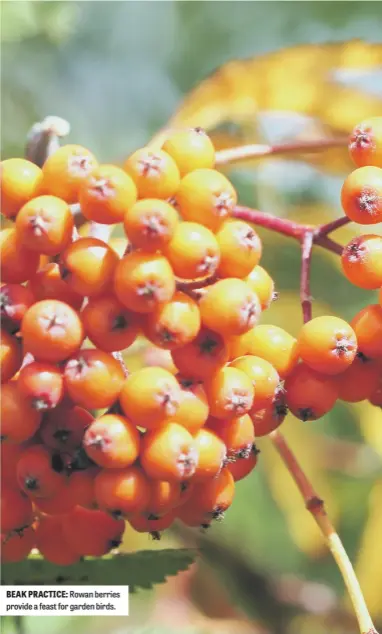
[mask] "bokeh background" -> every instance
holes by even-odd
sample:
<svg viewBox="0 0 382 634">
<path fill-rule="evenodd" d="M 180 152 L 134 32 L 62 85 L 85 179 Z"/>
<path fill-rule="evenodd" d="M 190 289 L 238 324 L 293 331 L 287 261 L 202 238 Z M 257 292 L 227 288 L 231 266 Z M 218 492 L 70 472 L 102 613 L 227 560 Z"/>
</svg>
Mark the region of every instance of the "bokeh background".
<svg viewBox="0 0 382 634">
<path fill-rule="evenodd" d="M 369 115 L 382 114 L 381 4 L 377 2 L 170 2 L 120 1 L 47 2 L 1 1 L 1 145 L 3 158 L 22 155 L 26 134 L 32 124 L 48 115 L 60 115 L 71 122 L 69 141 L 88 146 L 102 162 L 123 160 L 130 152 L 144 144 L 175 115 L 175 123 L 209 127 L 219 148 L 246 142 L 271 142 L 347 134 L 356 122 Z M 140 590 L 131 598 L 131 618 L 37 617 L 25 619 L 26 634 L 50 634 L 75 632 L 81 634 L 245 634 L 250 633 L 295 634 L 355 634 L 356 627 L 344 595 L 342 580 L 288 474 L 266 439 L 258 443 L 261 453 L 258 468 L 238 487 L 236 499 L 225 519 L 204 536 L 168 535 L 158 544 L 129 530 L 122 549 L 131 551 L 203 544 L 205 556 L 188 571 L 151 590 Z M 338 404 L 332 412 L 315 423 L 304 424 L 289 416 L 282 428 L 320 494 L 354 562 L 375 620 L 382 624 L 382 413 L 366 403 L 352 405 Z M 339 191 L 345 174 L 351 169 L 345 151 L 329 151 L 322 155 L 275 159 L 237 166 L 228 173 L 238 187 L 241 203 L 315 224 L 340 216 Z M 292 241 L 259 230 L 265 246 L 262 263 L 274 277 L 279 298 L 263 316 L 263 323 L 277 323 L 296 335 L 302 322 L 298 297 L 299 249 Z M 315 315 L 331 312 L 349 319 L 367 303 L 375 301 L 374 294 L 355 289 L 342 278 L 337 257 L 318 249 L 314 256 L 312 283 Z M 137 366 L 156 353 L 141 346 L 131 352 L 127 362 Z M 339 231 L 339 240 L 344 242 L 363 228 Z M 253 62 L 230 64 L 216 73 L 217 67 L 241 58 L 253 58 Z M 4 633 L 14 632 L 14 622 L 4 620 Z M 208 76 L 202 89 L 193 89 Z M 346 46 L 339 43 L 361 39 Z"/>
</svg>

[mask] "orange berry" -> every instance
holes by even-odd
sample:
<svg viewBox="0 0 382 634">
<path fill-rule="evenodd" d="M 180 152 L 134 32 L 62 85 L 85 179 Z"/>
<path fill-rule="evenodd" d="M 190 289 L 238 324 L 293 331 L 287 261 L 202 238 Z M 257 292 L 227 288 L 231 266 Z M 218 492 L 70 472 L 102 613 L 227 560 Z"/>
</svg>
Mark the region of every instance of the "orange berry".
<svg viewBox="0 0 382 634">
<path fill-rule="evenodd" d="M 38 429 L 41 421 L 41 413 L 33 408 L 26 400 L 22 398 L 17 385 L 17 381 L 12 381 L 2 385 L 1 392 L 1 436 L 2 442 L 19 443 L 26 441 L 34 435 Z"/>
<path fill-rule="evenodd" d="M 70 450 L 79 447 L 82 441 L 85 431 L 94 420 L 93 415 L 85 409 L 75 405 L 70 405 L 63 403 L 56 408 L 46 413 L 43 420 L 40 430 L 40 435 L 43 442 L 46 446 L 52 449 L 63 450 Z"/>
<path fill-rule="evenodd" d="M 231 336 L 226 337 L 225 340 L 229 353 L 229 360 L 232 361 L 240 357 L 247 355 L 249 351 L 249 343 L 251 339 L 253 330 L 252 329 L 241 335 Z"/>
<path fill-rule="evenodd" d="M 181 375 L 176 375 L 181 388 L 180 404 L 175 417 L 177 423 L 183 426 L 193 435 L 203 426 L 207 419 L 209 414 L 209 408 L 205 391 L 203 386 L 200 381 Z"/>
<path fill-rule="evenodd" d="M 1 259 L 0 263 L 2 282 L 15 284 L 25 282 L 34 274 L 38 267 L 39 263 L 39 254 L 25 247 L 20 240 L 15 227 L 4 228 L 0 233 L 0 253 Z"/>
<path fill-rule="evenodd" d="M 352 159 L 357 167 L 370 166 L 382 167 L 382 117 L 372 117 L 361 122 L 354 129 L 349 140 L 349 152 Z"/>
<path fill-rule="evenodd" d="M 74 564 L 80 559 L 80 555 L 65 538 L 61 516 L 49 516 L 47 515 L 40 518 L 35 533 L 36 545 L 42 556 L 48 561 L 53 564 L 61 566 L 69 566 Z"/>
<path fill-rule="evenodd" d="M 20 158 L 4 159 L 0 164 L 1 192 L 1 213 L 8 218 L 14 218 L 22 206 L 37 195 L 42 179 L 42 170 L 35 164 L 27 160 Z"/>
<path fill-rule="evenodd" d="M 24 450 L 25 446 L 24 444 L 10 444 L 3 442 L 0 445 L 1 458 L 0 460 L 1 478 L 1 482 L 13 487 L 17 487 L 16 466 L 17 462 Z"/>
<path fill-rule="evenodd" d="M 94 480 L 99 470 L 95 468 L 91 468 L 83 471 L 76 471 L 72 473 L 65 479 L 64 484 L 54 496 L 47 498 L 37 498 L 34 503 L 38 510 L 49 515 L 60 515 L 72 511 L 75 506 L 79 505 L 86 508 L 94 508 L 95 504 Z"/>
<path fill-rule="evenodd" d="M 175 291 L 175 277 L 168 260 L 159 254 L 152 254 L 136 251 L 127 255 L 119 262 L 115 272 L 114 281 L 114 290 L 120 302 L 128 308 L 139 313 L 147 313 L 152 311 L 160 304 L 170 301 Z"/>
<path fill-rule="evenodd" d="M 73 216 L 67 203 L 59 198 L 52 196 L 40 196 L 33 199 L 24 205 L 19 212 L 16 219 L 16 229 L 17 235 L 21 242 L 28 248 L 34 251 L 51 256 L 57 255 L 71 242 L 74 224 Z"/>
<path fill-rule="evenodd" d="M 33 523 L 33 510 L 31 500 L 21 491 L 17 487 L 9 486 L 2 482 L 1 485 L 1 494 L 0 499 L 1 511 L 0 515 L 1 521 L 1 533 L 8 533 L 12 531 L 19 531 L 29 526 Z"/>
<path fill-rule="evenodd" d="M 282 379 L 289 374 L 296 364 L 298 359 L 298 344 L 296 339 L 283 329 L 277 326 L 265 324 L 262 324 L 255 327 L 248 336 L 248 354 L 258 356 L 268 361 L 276 370 Z"/>
<path fill-rule="evenodd" d="M 257 409 L 265 406 L 271 402 L 274 397 L 277 388 L 280 382 L 280 378 L 278 373 L 274 367 L 266 360 L 256 356 L 250 355 L 239 357 L 230 363 L 231 366 L 244 372 L 250 378 L 255 389 L 254 407 Z"/>
<path fill-rule="evenodd" d="M 274 281 L 266 270 L 258 264 L 253 269 L 245 279 L 245 280 L 250 287 L 257 295 L 261 305 L 261 309 L 264 310 L 268 308 L 273 300 L 274 292 Z"/>
<path fill-rule="evenodd" d="M 122 169 L 113 165 L 106 164 L 97 166 L 82 183 L 79 192 L 79 203 L 83 214 L 88 220 L 103 224 L 113 224 L 122 222 L 124 215 L 134 204 L 137 198 L 137 189 L 131 177 Z"/>
<path fill-rule="evenodd" d="M 61 255 L 60 264 L 60 269 L 62 277 L 69 286 L 77 293 L 84 296 L 90 296 L 99 295 L 110 290 L 115 270 L 119 259 L 114 250 L 109 247 L 106 243 L 99 239 L 98 238 L 80 238 L 68 246 Z"/>
<path fill-rule="evenodd" d="M 19 392 L 23 398 L 30 402 L 33 408 L 39 410 L 51 409 L 57 406 L 64 396 L 64 384 L 61 370 L 57 367 L 51 364 L 44 362 L 37 362 L 35 361 L 23 367 L 20 372 L 17 380 Z"/>
<path fill-rule="evenodd" d="M 254 425 L 249 415 L 246 414 L 242 416 L 228 420 L 228 421 L 210 417 L 207 422 L 208 428 L 212 430 L 222 440 L 226 447 L 227 451 L 227 457 L 230 461 L 248 457 L 255 440 Z"/>
<path fill-rule="evenodd" d="M 254 229 L 247 223 L 241 220 L 236 220 L 227 220 L 217 232 L 216 237 L 220 252 L 220 262 L 218 268 L 218 275 L 222 277 L 232 277 L 243 278 L 249 275 L 252 270 L 258 263 L 260 259 L 262 251 L 262 245 L 259 237 Z"/>
<path fill-rule="evenodd" d="M 124 216 L 123 221 L 126 234 L 129 240 L 135 247 L 150 251 L 162 250 L 172 238 L 178 224 L 178 215 L 174 207 L 169 203 L 159 199 L 146 198 L 135 203 Z"/>
<path fill-rule="evenodd" d="M 32 292 L 37 301 L 48 299 L 55 299 L 63 302 L 69 305 L 77 311 L 81 308 L 83 301 L 83 296 L 77 293 L 62 279 L 58 263 L 50 262 L 45 265 L 31 276 L 28 283 L 28 287 Z"/>
<path fill-rule="evenodd" d="M 189 432 L 182 426 L 171 422 L 145 434 L 142 441 L 140 456 L 140 461 L 144 470 L 149 477 L 158 480 L 172 481 L 174 480 L 179 482 L 190 478 L 194 475 L 198 462 L 198 455 L 195 441 Z"/>
<path fill-rule="evenodd" d="M 358 343 L 358 348 L 366 357 L 370 357 L 372 359 L 382 357 L 382 307 L 376 304 L 367 306 L 356 314 L 350 323 L 351 326 L 354 330 Z"/>
<path fill-rule="evenodd" d="M 187 503 L 183 504 L 181 507 L 176 509 L 176 518 L 189 527 L 202 528 L 204 529 L 209 527 L 211 523 L 212 519 L 211 517 L 206 517 L 205 513 L 194 504 L 194 500 L 192 500 L 192 505 Z"/>
<path fill-rule="evenodd" d="M 160 305 L 152 312 L 148 314 L 144 323 L 144 332 L 147 338 L 159 347 L 170 350 L 183 346 L 195 339 L 200 329 L 200 313 L 197 303 L 191 298 L 181 291 L 177 291 L 168 303 Z"/>
<path fill-rule="evenodd" d="M 369 399 L 369 402 L 373 405 L 382 408 L 382 374 L 381 372 L 377 386 L 373 391 Z"/>
<path fill-rule="evenodd" d="M 194 501 L 196 508 L 203 512 L 206 519 L 222 520 L 225 512 L 231 505 L 234 497 L 235 489 L 235 484 L 234 479 L 229 469 L 225 466 L 216 477 L 212 479 L 195 486 L 192 496 L 189 502 L 190 506 Z"/>
<path fill-rule="evenodd" d="M 134 463 L 139 454 L 140 438 L 139 432 L 133 424 L 127 419 L 121 416 L 114 414 L 106 414 L 92 422 L 86 431 L 83 440 L 83 445 L 88 456 L 97 464 L 102 467 L 112 469 L 119 469 L 127 467 Z"/>
<path fill-rule="evenodd" d="M 150 483 L 142 469 L 138 466 L 130 466 L 124 469 L 103 469 L 97 476 L 95 480 L 95 495 L 96 501 L 100 509 L 106 511 L 116 518 L 127 517 L 144 511 L 148 504 L 150 499 Z"/>
<path fill-rule="evenodd" d="M 373 393 L 378 386 L 381 369 L 377 363 L 369 360 L 361 355 L 357 355 L 350 367 L 338 376 L 338 384 L 339 394 L 338 398 L 347 402 L 358 402 L 370 398 Z"/>
<path fill-rule="evenodd" d="M 348 218 L 353 221 L 360 224 L 367 225 L 376 224 L 382 221 L 382 169 L 378 167 L 368 166 L 358 168 L 348 175 L 344 182 L 341 193 L 341 201 L 343 209 Z"/>
<path fill-rule="evenodd" d="M 170 527 L 175 519 L 175 512 L 170 512 L 160 517 L 148 518 L 143 515 L 135 515 L 129 518 L 129 523 L 132 528 L 136 531 L 142 533 L 150 533 L 154 539 L 160 539 L 160 532 Z"/>
<path fill-rule="evenodd" d="M 23 318 L 21 330 L 24 346 L 24 350 L 30 352 L 38 361 L 59 362 L 65 360 L 80 348 L 84 337 L 83 325 L 77 312 L 67 304 L 61 301 L 48 299 L 37 302 L 27 310 Z"/>
<path fill-rule="evenodd" d="M 174 417 L 179 407 L 181 392 L 179 384 L 176 378 L 168 371 L 159 367 L 145 367 L 130 374 L 125 381 L 120 394 L 120 403 L 125 415 L 138 425 L 148 429 L 152 429 Z"/>
<path fill-rule="evenodd" d="M 303 363 L 299 363 L 286 379 L 285 383 L 286 401 L 288 407 L 295 416 L 305 422 L 311 420 L 315 420 L 322 417 L 333 408 L 337 400 L 339 392 L 337 382 L 335 377 L 323 375 L 319 373 Z"/>
<path fill-rule="evenodd" d="M 77 552 L 82 556 L 86 556 L 101 557 L 110 551 L 120 545 L 123 533 L 125 528 L 124 520 L 112 518 L 109 514 L 99 510 L 92 510 L 84 508 L 80 506 L 76 506 L 73 510 L 59 518 L 61 522 L 63 535 L 67 543 Z"/>
<path fill-rule="evenodd" d="M 24 315 L 26 311 L 34 302 L 34 293 L 28 288 L 19 284 L 4 284 L 0 289 L 0 308 L 1 322 L 4 327 L 11 332 L 17 331 Z"/>
<path fill-rule="evenodd" d="M 199 304 L 200 311 L 203 324 L 209 328 L 225 336 L 240 335 L 246 332 L 256 324 L 260 316 L 261 312 L 260 304 L 257 296 L 246 283 L 242 280 L 234 278 L 227 278 L 217 282 L 211 286 L 207 288 L 205 293 L 202 297 Z"/>
<path fill-rule="evenodd" d="M 176 195 L 176 199 L 179 206 L 180 213 L 184 220 L 199 223 L 215 232 L 229 216 L 237 202 L 237 195 L 235 190 L 231 183 L 224 175 L 217 171 L 212 169 L 197 169 L 185 175 L 181 181 L 179 189 Z"/>
<path fill-rule="evenodd" d="M 198 457 L 198 463 L 191 482 L 199 483 L 215 477 L 219 474 L 225 463 L 227 456 L 227 451 L 225 443 L 214 430 L 201 428 L 194 436 L 194 441 Z"/>
<path fill-rule="evenodd" d="M 181 494 L 181 484 L 175 481 L 150 480 L 150 498 L 145 513 L 145 517 L 154 520 L 154 518 L 158 518 L 167 514 L 179 503 Z"/>
<path fill-rule="evenodd" d="M 162 150 L 152 150 L 149 148 L 141 148 L 132 154 L 127 160 L 124 165 L 124 169 L 132 178 L 137 188 L 139 198 L 153 198 L 166 199 L 172 197 L 178 189 L 180 181 L 179 169 L 171 156 Z"/>
<path fill-rule="evenodd" d="M 215 150 L 212 142 L 204 130 L 198 127 L 196 128 L 176 130 L 170 133 L 163 145 L 163 149 L 174 159 L 178 167 L 181 176 L 200 168 L 213 168 L 215 163 Z"/>
<path fill-rule="evenodd" d="M 17 479 L 19 487 L 29 496 L 33 498 L 36 497 L 49 498 L 56 494 L 64 484 L 64 480 L 62 475 L 54 470 L 53 465 L 52 456 L 48 450 L 41 445 L 33 445 L 25 449 L 25 450 L 19 459 L 17 465 Z"/>
<path fill-rule="evenodd" d="M 6 535 L 4 534 L 1 535 L 1 563 L 15 563 L 24 560 L 29 554 L 32 549 L 35 545 L 35 532 L 32 527 L 28 527 L 20 532 L 13 534 Z"/>
<path fill-rule="evenodd" d="M 207 276 L 213 274 L 217 268 L 220 258 L 219 248 L 217 240 L 213 233 L 207 228 L 194 222 L 181 222 L 176 228 L 172 240 L 167 244 L 163 250 L 177 276 L 184 279 L 193 279 Z"/>
<path fill-rule="evenodd" d="M 235 482 L 239 481 L 247 477 L 253 470 L 256 466 L 258 461 L 258 456 L 259 452 L 254 444 L 251 450 L 249 456 L 239 459 L 232 463 L 229 463 L 227 466 L 233 477 Z"/>
<path fill-rule="evenodd" d="M 122 388 L 125 377 L 120 363 L 112 355 L 97 349 L 86 349 L 80 351 L 66 362 L 64 369 L 64 380 L 65 388 L 69 396 L 73 402 L 83 407 L 90 409 L 99 409 L 109 407 L 115 402 L 119 395 Z"/>
<path fill-rule="evenodd" d="M 256 437 L 261 437 L 266 435 L 278 428 L 284 420 L 288 411 L 286 403 L 285 392 L 282 387 L 278 387 L 275 392 L 274 397 L 271 402 L 262 407 L 256 408 L 256 404 L 249 413 L 249 415 L 253 423 Z"/>
<path fill-rule="evenodd" d="M 215 372 L 213 376 L 206 380 L 204 385 L 210 409 L 211 416 L 218 418 L 233 418 L 241 416 L 247 412 L 252 408 L 255 392 L 251 379 L 243 372 L 233 367 L 228 366 L 220 369 Z"/>
<path fill-rule="evenodd" d="M 342 269 L 347 279 L 356 286 L 366 289 L 378 289 L 382 283 L 382 237 L 377 235 L 368 234 L 366 235 L 358 236 L 351 241 L 344 249 L 341 257 Z"/>
<path fill-rule="evenodd" d="M 84 147 L 78 145 L 68 144 L 60 148 L 46 159 L 42 169 L 43 173 L 43 179 L 41 187 L 44 194 L 50 194 L 61 198 L 70 204 L 79 202 L 79 190 L 81 185 L 95 169 L 98 165 L 97 161 L 92 153 Z"/>
<path fill-rule="evenodd" d="M 298 338 L 299 354 L 302 360 L 313 369 L 321 373 L 333 375 L 344 371 L 352 364 L 357 352 L 357 338 L 351 326 L 345 320 L 332 316 L 321 316 L 312 319 L 303 325 Z"/>
<path fill-rule="evenodd" d="M 228 360 L 228 350 L 221 335 L 207 328 L 202 327 L 195 339 L 184 346 L 176 349 L 172 351 L 172 357 L 175 365 L 181 373 L 196 379 L 206 379 L 214 372 L 226 364 Z"/>
<path fill-rule="evenodd" d="M 22 362 L 22 357 L 20 341 L 15 337 L 2 328 L 0 329 L 0 353 L 1 375 L 1 383 L 8 382 L 16 373 L 20 369 Z"/>
<path fill-rule="evenodd" d="M 81 316 L 87 337 L 91 340 L 93 344 L 102 350 L 109 352 L 123 350 L 129 347 L 135 340 L 139 332 L 139 327 L 138 318 L 136 314 L 130 311 L 113 295 L 101 295 L 103 296 L 91 298 L 81 312 Z"/>
</svg>

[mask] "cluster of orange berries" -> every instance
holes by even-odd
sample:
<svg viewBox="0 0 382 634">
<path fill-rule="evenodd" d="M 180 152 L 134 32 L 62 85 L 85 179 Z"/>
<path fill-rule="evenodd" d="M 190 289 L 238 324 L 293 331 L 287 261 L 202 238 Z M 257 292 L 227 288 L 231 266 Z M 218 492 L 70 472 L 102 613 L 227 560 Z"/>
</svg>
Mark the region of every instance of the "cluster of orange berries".
<svg viewBox="0 0 382 634">
<path fill-rule="evenodd" d="M 255 438 L 267 435 L 282 423 L 288 410 L 304 421 L 319 418 L 331 409 L 338 398 L 351 401 L 366 399 L 381 405 L 382 307 L 368 306 L 349 323 L 335 317 L 319 317 L 304 325 L 297 340 L 280 327 L 257 323 L 275 294 L 273 280 L 260 263 L 262 244 L 253 226 L 232 216 L 238 198 L 230 181 L 214 168 L 215 154 L 210 138 L 199 128 L 172 132 L 161 149 L 143 148 L 131 155 L 122 168 L 100 164 L 86 148 L 67 144 L 48 157 L 42 169 L 22 158 L 2 161 L 2 213 L 15 223 L 1 232 L 1 258 L 2 460 L 2 561 L 21 561 L 35 546 L 48 561 L 67 566 L 86 556 L 101 556 L 120 544 L 126 521 L 136 530 L 156 535 L 178 519 L 190 526 L 206 526 L 223 515 L 233 501 L 236 482 L 249 474 L 258 462 Z M 153 365 L 129 373 L 119 355 L 142 335 L 155 345 L 170 352 L 176 371 Z M 75 234 L 72 205 L 79 205 L 86 220 L 103 225 L 123 224 L 126 235 L 123 253 L 110 241 Z M 375 272 L 376 264 L 369 264 L 369 279 Z"/>
</svg>

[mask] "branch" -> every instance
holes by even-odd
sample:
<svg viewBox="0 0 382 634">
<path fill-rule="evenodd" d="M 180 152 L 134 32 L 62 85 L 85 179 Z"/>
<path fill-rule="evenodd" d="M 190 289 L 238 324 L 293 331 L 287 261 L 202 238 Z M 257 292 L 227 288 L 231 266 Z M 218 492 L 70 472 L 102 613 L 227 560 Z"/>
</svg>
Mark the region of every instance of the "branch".
<svg viewBox="0 0 382 634">
<path fill-rule="evenodd" d="M 277 429 L 269 435 L 275 447 L 279 453 L 296 484 L 305 502 L 306 507 L 311 513 L 322 533 L 340 571 L 348 591 L 356 616 L 361 634 L 378 634 L 373 624 L 354 570 L 342 543 L 325 511 L 324 502 L 319 497 L 295 457 L 282 434 Z"/>
<path fill-rule="evenodd" d="M 300 240 L 307 229 L 311 229 L 311 227 L 306 226 L 297 222 L 283 218 L 276 217 L 269 213 L 242 206 L 236 206 L 233 211 L 232 216 L 236 218 L 244 220 L 251 223 L 268 229 L 287 236 L 295 238 Z"/>
<path fill-rule="evenodd" d="M 177 280 L 176 285 L 177 290 L 187 293 L 191 291 L 198 290 L 207 286 L 213 285 L 220 278 L 215 274 L 210 275 L 210 276 L 203 279 L 195 280 Z"/>
<path fill-rule="evenodd" d="M 312 231 L 307 231 L 302 239 L 301 246 L 301 265 L 300 288 L 300 298 L 303 315 L 303 321 L 305 323 L 312 319 L 312 298 L 310 292 L 310 275 L 312 252 L 314 235 Z"/>
<path fill-rule="evenodd" d="M 345 147 L 348 142 L 348 137 L 338 137 L 340 138 L 302 141 L 298 141 L 291 143 L 270 145 L 260 144 L 256 144 L 244 145 L 220 151 L 216 153 L 216 165 L 221 165 L 246 160 L 253 158 L 260 158 L 272 155 L 295 154 L 300 154 L 320 152 L 324 150 L 339 147 Z"/>
<path fill-rule="evenodd" d="M 330 233 L 352 221 L 346 216 L 343 216 L 333 221 L 326 224 L 319 226 L 317 234 L 320 238 L 320 236 L 326 236 Z"/>
<path fill-rule="evenodd" d="M 314 237 L 314 244 L 322 247 L 336 254 L 341 256 L 343 251 L 344 247 L 330 238 L 326 235 L 317 236 L 319 237 Z"/>
</svg>

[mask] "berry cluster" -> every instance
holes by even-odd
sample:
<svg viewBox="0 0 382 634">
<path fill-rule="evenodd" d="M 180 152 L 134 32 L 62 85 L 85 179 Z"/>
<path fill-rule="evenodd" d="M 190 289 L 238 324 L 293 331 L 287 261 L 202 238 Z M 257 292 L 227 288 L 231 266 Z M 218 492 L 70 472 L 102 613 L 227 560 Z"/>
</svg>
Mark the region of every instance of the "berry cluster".
<svg viewBox="0 0 382 634">
<path fill-rule="evenodd" d="M 257 462 L 255 439 L 273 432 L 283 421 L 288 410 L 303 421 L 314 420 L 329 412 L 339 398 L 351 402 L 368 399 L 376 405 L 382 405 L 382 306 L 377 304 L 364 308 L 349 324 L 335 316 L 316 317 L 303 326 L 297 339 L 281 328 L 258 322 L 274 297 L 274 281 L 260 263 L 262 244 L 252 225 L 235 217 L 236 193 L 228 178 L 215 169 L 215 150 L 208 136 L 199 128 L 171 133 L 160 149 L 142 148 L 129 157 L 123 168 L 100 164 L 86 148 L 67 144 L 48 157 L 41 169 L 25 159 L 11 159 L 1 162 L 1 212 L 15 223 L 1 232 L 3 283 L 1 287 L 2 432 L 2 561 L 20 561 L 36 546 L 47 561 L 68 566 L 84 556 L 101 556 L 119 544 L 127 521 L 135 530 L 156 536 L 178 519 L 190 526 L 205 526 L 222 517 L 232 502 L 237 481 L 250 474 Z M 349 148 L 359 168 L 345 181 L 342 198 L 345 211 L 355 222 L 376 223 L 382 219 L 381 119 L 357 127 Z M 376 289 L 382 286 L 382 237 L 365 234 L 345 247 L 342 259 L 345 276 L 361 288 Z M 140 336 L 171 353 L 176 372 L 155 365 L 129 372 L 120 356 Z M 113 242 L 90 236 L 79 237 L 74 225 L 73 206 L 78 206 L 92 227 L 123 224 L 127 243 L 122 254 Z"/>
</svg>

